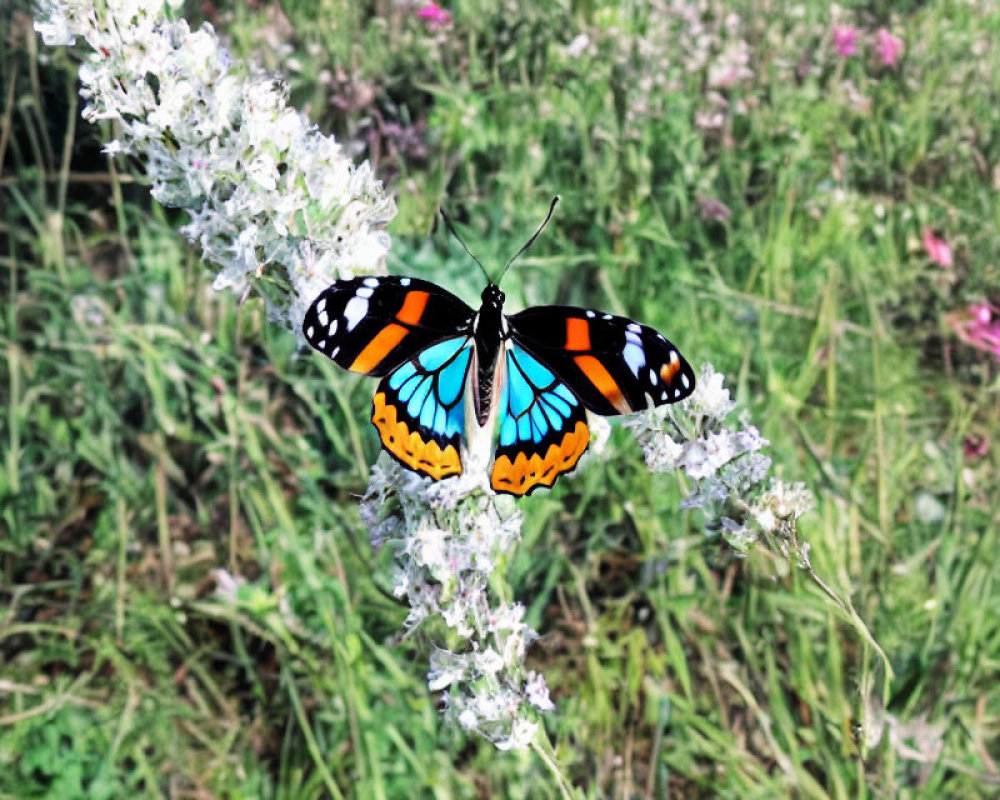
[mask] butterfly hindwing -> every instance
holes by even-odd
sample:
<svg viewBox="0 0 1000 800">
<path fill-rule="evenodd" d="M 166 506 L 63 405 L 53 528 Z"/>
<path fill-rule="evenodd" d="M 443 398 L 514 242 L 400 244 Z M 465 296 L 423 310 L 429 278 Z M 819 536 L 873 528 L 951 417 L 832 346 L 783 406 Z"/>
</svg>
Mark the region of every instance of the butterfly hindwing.
<svg viewBox="0 0 1000 800">
<path fill-rule="evenodd" d="M 584 407 L 572 391 L 536 358 L 514 343 L 501 356 L 505 361 L 505 377 L 498 399 L 499 440 L 491 474 L 491 486 L 496 491 L 519 495 L 529 494 L 537 486 L 551 487 L 560 475 L 573 469 L 588 446 L 589 434 Z"/>
<path fill-rule="evenodd" d="M 679 401 L 691 393 L 695 385 L 694 371 L 672 343 L 655 330 L 630 319 L 581 308 L 553 305 L 532 307 L 507 318 L 513 339 L 551 369 L 592 412 L 607 416 L 631 413 L 645 408 Z"/>
<path fill-rule="evenodd" d="M 378 431 L 384 448 L 406 467 L 438 480 L 462 472 L 460 455 L 461 441 L 464 434 L 464 390 L 473 347 L 471 338 L 462 336 L 446 339 L 428 347 L 383 378 L 375 392 L 372 420 Z"/>
<path fill-rule="evenodd" d="M 336 281 L 319 295 L 306 312 L 302 329 L 309 344 L 344 368 L 376 377 L 385 376 L 429 346 L 443 339 L 468 332 L 474 316 L 473 310 L 461 300 L 435 284 L 415 278 L 380 276 Z"/>
</svg>

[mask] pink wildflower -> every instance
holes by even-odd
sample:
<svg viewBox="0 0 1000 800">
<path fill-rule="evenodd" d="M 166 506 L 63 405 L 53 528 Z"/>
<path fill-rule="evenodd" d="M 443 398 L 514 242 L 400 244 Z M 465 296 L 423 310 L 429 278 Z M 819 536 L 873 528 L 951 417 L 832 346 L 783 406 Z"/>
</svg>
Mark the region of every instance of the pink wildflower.
<svg viewBox="0 0 1000 800">
<path fill-rule="evenodd" d="M 884 65 L 890 67 L 896 66 L 899 58 L 902 54 L 904 49 L 903 40 L 889 32 L 884 26 L 877 31 L 875 49 Z"/>
<path fill-rule="evenodd" d="M 430 0 L 430 2 L 417 11 L 417 17 L 426 21 L 429 27 L 436 29 L 442 28 L 448 26 L 451 22 L 451 16 L 450 12 L 440 7 L 434 0 Z"/>
<path fill-rule="evenodd" d="M 857 44 L 858 30 L 852 26 L 846 25 L 838 25 L 833 28 L 833 35 L 834 47 L 837 53 L 842 57 L 849 57 L 855 55 L 857 48 Z"/>
<path fill-rule="evenodd" d="M 923 229 L 922 236 L 923 247 L 930 258 L 940 266 L 946 268 L 952 267 L 953 263 L 953 257 L 950 245 L 943 239 L 937 237 L 931 229 L 928 227 Z"/>
<path fill-rule="evenodd" d="M 964 442 L 964 452 L 966 457 L 972 458 L 976 458 L 984 456 L 989 452 L 989 441 L 987 437 L 976 435 L 969 435 Z"/>
<path fill-rule="evenodd" d="M 716 198 L 704 196 L 699 196 L 696 199 L 703 220 L 724 221 L 730 217 L 731 213 L 730 209 L 723 203 Z"/>
<path fill-rule="evenodd" d="M 946 319 L 960 340 L 978 349 L 991 353 L 1000 361 L 1000 311 L 990 303 L 983 302 L 970 305 L 965 311 L 949 315 Z"/>
<path fill-rule="evenodd" d="M 720 89 L 731 88 L 742 80 L 754 77 L 754 73 L 748 66 L 750 59 L 749 48 L 746 42 L 741 40 L 738 45 L 728 48 L 708 69 L 708 83 L 711 88 Z"/>
</svg>

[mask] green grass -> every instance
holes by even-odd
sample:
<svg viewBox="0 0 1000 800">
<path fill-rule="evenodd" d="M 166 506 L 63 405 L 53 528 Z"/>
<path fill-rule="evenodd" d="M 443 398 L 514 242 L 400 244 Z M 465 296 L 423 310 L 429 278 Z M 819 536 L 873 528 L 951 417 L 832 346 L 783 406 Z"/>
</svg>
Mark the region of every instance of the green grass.
<svg viewBox="0 0 1000 800">
<path fill-rule="evenodd" d="M 694 114 L 706 105 L 704 72 L 686 73 L 671 49 L 670 88 L 640 96 L 649 62 L 618 46 L 656 21 L 627 3 L 593 2 L 499 14 L 471 0 L 454 4 L 455 26 L 437 39 L 392 4 L 287 1 L 287 30 L 269 7 L 218 12 L 235 53 L 287 70 L 295 100 L 340 137 L 361 136 L 372 118 L 415 125 L 425 156 L 382 136 L 375 162 L 399 199 L 390 269 L 433 279 L 474 302 L 482 279 L 458 247 L 430 231 L 437 203 L 450 207 L 486 265 L 501 264 L 537 224 L 554 192 L 564 197 L 554 224 L 503 284 L 512 308 L 539 302 L 594 303 L 662 328 L 694 363 L 712 361 L 769 440 L 778 476 L 813 488 L 817 508 L 799 522 L 816 575 L 859 616 L 859 625 L 794 562 L 762 545 L 741 559 L 677 506 L 683 488 L 644 469 L 639 449 L 622 430 L 586 469 L 522 503 L 525 533 L 505 576 L 543 638 L 530 650 L 531 668 L 544 670 L 558 708 L 546 721 L 561 773 L 586 797 L 994 797 L 1000 789 L 1000 628 L 997 362 L 954 338 L 945 315 L 995 294 L 1000 283 L 996 170 L 1000 160 L 998 16 L 969 3 L 874 4 L 857 18 L 869 31 L 888 24 L 908 45 L 900 70 L 883 70 L 865 55 L 840 65 L 829 47 L 826 4 L 807 4 L 799 16 L 739 3 L 757 77 L 726 95 L 747 105 L 718 131 L 699 131 Z M 212 273 L 174 232 L 183 217 L 152 205 L 135 164 L 109 164 L 98 151 L 110 134 L 80 121 L 74 69 L 63 53 L 40 64 L 26 18 L 14 17 L 0 49 L 0 296 L 4 301 L 0 401 L 0 798 L 234 797 L 260 798 L 559 798 L 559 782 L 537 753 L 501 753 L 442 724 L 424 681 L 430 637 L 398 638 L 406 611 L 391 599 L 391 558 L 371 552 L 356 506 L 378 447 L 367 420 L 372 386 L 295 349 L 291 336 L 266 322 L 261 304 L 210 292 Z M 950 274 L 928 261 L 919 244 L 926 225 L 948 236 L 957 258 Z M 248 578 L 235 607 L 215 598 L 212 571 L 221 566 Z M 733 212 L 725 223 L 701 220 L 697 197 L 717 197 Z M 581 30 L 590 32 L 596 51 L 572 60 L 561 50 Z M 346 110 L 331 98 L 362 87 L 372 87 L 371 104 Z M 848 79 L 872 102 L 868 114 L 850 108 L 841 84 Z M 296 61 L 275 54 L 264 31 L 291 43 Z M 986 456 L 965 455 L 968 436 L 991 440 Z M 864 633 L 865 626 L 890 661 L 893 679 Z M 804 52 L 815 69 L 793 78 Z"/>
</svg>

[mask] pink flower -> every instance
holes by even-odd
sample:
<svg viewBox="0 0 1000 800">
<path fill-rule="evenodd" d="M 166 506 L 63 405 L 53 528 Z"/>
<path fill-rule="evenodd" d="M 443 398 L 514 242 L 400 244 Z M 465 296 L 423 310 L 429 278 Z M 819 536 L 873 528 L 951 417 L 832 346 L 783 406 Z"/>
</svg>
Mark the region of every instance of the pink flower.
<svg viewBox="0 0 1000 800">
<path fill-rule="evenodd" d="M 426 21 L 429 27 L 436 29 L 448 26 L 451 22 L 451 16 L 450 12 L 440 7 L 434 0 L 430 0 L 430 2 L 417 11 L 417 17 Z"/>
<path fill-rule="evenodd" d="M 964 440 L 964 452 L 966 457 L 981 457 L 986 455 L 989 450 L 989 441 L 986 436 L 970 435 Z"/>
<path fill-rule="evenodd" d="M 922 236 L 922 240 L 923 246 L 929 257 L 940 266 L 946 268 L 952 267 L 953 263 L 953 257 L 950 245 L 944 240 L 936 236 L 932 230 L 928 227 L 923 229 Z"/>
<path fill-rule="evenodd" d="M 858 30 L 852 26 L 846 25 L 838 25 L 833 28 L 833 35 L 834 47 L 837 53 L 842 57 L 849 57 L 855 55 L 857 48 L 857 44 Z"/>
<path fill-rule="evenodd" d="M 696 199 L 703 220 L 724 221 L 730 217 L 731 213 L 730 209 L 723 203 L 716 198 L 704 196 L 699 196 Z"/>
<path fill-rule="evenodd" d="M 952 314 L 947 317 L 947 321 L 961 340 L 974 347 L 991 353 L 1000 361 L 1000 311 L 990 303 L 983 302 L 970 305 L 965 311 Z"/>
<path fill-rule="evenodd" d="M 875 48 L 884 66 L 895 67 L 904 50 L 903 40 L 889 32 L 884 26 L 877 31 Z"/>
</svg>

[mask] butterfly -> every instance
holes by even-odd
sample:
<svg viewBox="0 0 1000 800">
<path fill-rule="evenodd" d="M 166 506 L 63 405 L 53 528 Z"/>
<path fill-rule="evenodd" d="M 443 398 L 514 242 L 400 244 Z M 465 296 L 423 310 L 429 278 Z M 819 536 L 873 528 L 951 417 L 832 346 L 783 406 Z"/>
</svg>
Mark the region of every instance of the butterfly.
<svg viewBox="0 0 1000 800">
<path fill-rule="evenodd" d="M 690 365 L 660 332 L 627 318 L 565 305 L 535 306 L 509 316 L 503 313 L 505 294 L 488 278 L 478 311 L 435 283 L 413 277 L 369 276 L 336 281 L 317 296 L 304 317 L 303 330 L 307 343 L 345 369 L 381 379 L 374 396 L 372 420 L 384 449 L 405 467 L 437 480 L 463 473 L 463 443 L 471 426 L 499 431 L 490 476 L 493 491 L 520 496 L 554 484 L 559 476 L 573 470 L 591 440 L 585 411 L 611 417 L 681 400 L 695 389 L 695 375 Z M 517 255 L 528 249 L 545 222 Z"/>
</svg>

